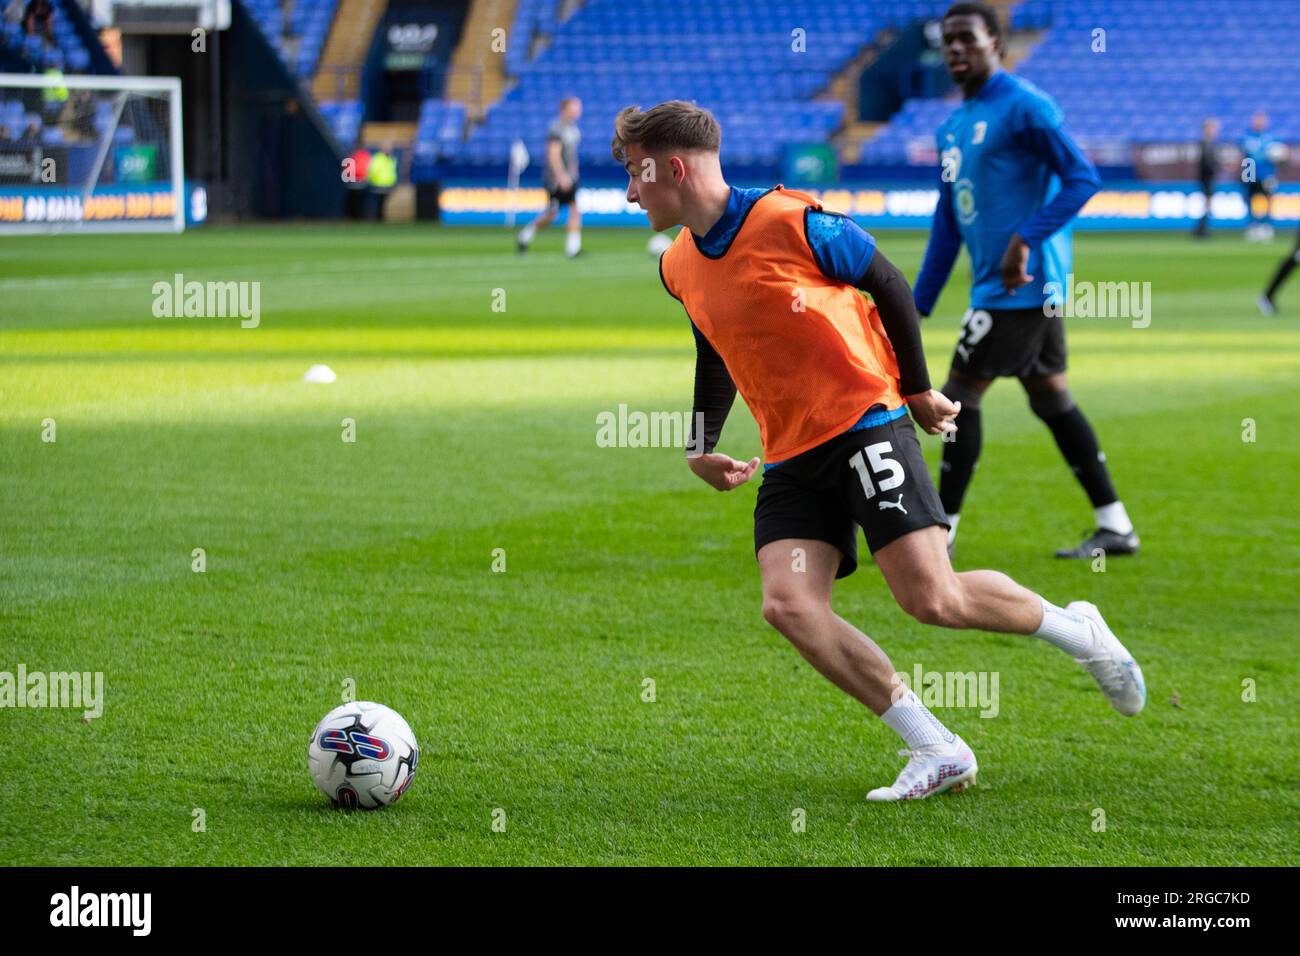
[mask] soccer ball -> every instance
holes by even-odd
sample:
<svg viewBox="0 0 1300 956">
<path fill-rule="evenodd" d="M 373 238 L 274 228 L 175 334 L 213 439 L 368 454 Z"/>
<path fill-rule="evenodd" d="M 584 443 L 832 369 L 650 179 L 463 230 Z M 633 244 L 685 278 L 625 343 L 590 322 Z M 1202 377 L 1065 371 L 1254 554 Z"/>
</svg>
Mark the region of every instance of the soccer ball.
<svg viewBox="0 0 1300 956">
<path fill-rule="evenodd" d="M 322 719 L 312 733 L 308 748 L 308 769 L 317 788 L 337 805 L 348 808 L 375 809 L 397 802 L 414 781 L 419 755 L 417 741 L 407 722 L 392 709 L 374 702 L 350 702 L 335 708 Z"/>
<path fill-rule="evenodd" d="M 648 253 L 656 257 L 661 256 L 671 245 L 673 241 L 672 237 L 663 233 L 656 233 L 650 238 L 647 248 Z"/>
</svg>

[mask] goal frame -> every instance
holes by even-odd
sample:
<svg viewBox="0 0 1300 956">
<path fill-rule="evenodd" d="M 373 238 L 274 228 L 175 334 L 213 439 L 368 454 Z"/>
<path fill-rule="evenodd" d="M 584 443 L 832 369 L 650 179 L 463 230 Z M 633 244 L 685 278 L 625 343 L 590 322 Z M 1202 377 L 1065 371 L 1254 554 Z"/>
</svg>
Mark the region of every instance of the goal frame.
<svg viewBox="0 0 1300 956">
<path fill-rule="evenodd" d="M 180 77 L 141 77 L 86 75 L 60 75 L 52 78 L 41 74 L 0 73 L 0 89 L 24 88 L 29 89 L 65 88 L 71 90 L 88 90 L 104 92 L 167 93 L 169 109 L 169 147 L 171 151 L 171 187 L 176 203 L 171 221 L 135 222 L 61 222 L 52 228 L 0 223 L 0 235 L 47 235 L 65 232 L 183 232 L 185 227 L 185 202 L 181 91 Z M 83 204 L 93 193 L 95 184 L 91 180 L 84 189 Z"/>
</svg>

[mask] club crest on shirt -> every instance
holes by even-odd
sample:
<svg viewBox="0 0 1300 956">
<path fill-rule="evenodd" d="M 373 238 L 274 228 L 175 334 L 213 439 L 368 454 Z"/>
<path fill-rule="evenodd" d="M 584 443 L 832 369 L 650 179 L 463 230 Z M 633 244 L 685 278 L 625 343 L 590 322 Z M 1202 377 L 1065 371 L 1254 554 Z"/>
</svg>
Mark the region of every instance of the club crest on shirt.
<svg viewBox="0 0 1300 956">
<path fill-rule="evenodd" d="M 976 218 L 978 213 L 975 207 L 975 201 L 972 182 L 968 179 L 961 179 L 954 186 L 954 203 L 957 216 L 962 225 L 970 225 Z"/>
</svg>

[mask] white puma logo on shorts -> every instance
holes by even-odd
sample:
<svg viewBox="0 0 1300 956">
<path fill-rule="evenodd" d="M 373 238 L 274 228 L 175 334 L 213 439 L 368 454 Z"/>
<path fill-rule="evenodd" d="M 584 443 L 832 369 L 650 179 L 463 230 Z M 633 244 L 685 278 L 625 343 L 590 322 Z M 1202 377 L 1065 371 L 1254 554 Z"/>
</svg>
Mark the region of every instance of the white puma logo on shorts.
<svg viewBox="0 0 1300 956">
<path fill-rule="evenodd" d="M 878 504 L 878 510 L 884 510 L 888 508 L 893 508 L 901 511 L 906 515 L 908 514 L 907 510 L 903 507 L 902 502 L 903 495 L 901 493 L 897 502 L 891 502 L 887 500 L 881 500 Z"/>
</svg>

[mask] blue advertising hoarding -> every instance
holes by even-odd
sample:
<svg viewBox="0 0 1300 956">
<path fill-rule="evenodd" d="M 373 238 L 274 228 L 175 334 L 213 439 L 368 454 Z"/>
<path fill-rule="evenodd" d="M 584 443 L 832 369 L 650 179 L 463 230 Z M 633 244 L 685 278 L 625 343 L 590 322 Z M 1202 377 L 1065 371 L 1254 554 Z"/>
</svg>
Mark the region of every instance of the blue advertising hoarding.
<svg viewBox="0 0 1300 956">
<path fill-rule="evenodd" d="M 170 180 L 100 186 L 86 195 L 84 189 L 46 186 L 0 187 L 0 226 L 39 225 L 75 225 L 93 223 L 171 223 L 175 215 L 176 207 Z M 202 224 L 207 218 L 207 193 L 202 183 L 187 181 L 185 185 L 185 222 L 188 227 Z"/>
<path fill-rule="evenodd" d="M 1204 214 L 1204 197 L 1195 185 L 1184 182 L 1126 182 L 1106 183 L 1081 212 L 1075 227 L 1081 230 L 1189 230 Z M 802 188 L 831 209 L 847 213 L 868 229 L 929 228 L 939 191 L 913 183 L 846 182 L 830 189 Z M 503 225 L 511 211 L 521 224 L 544 210 L 548 198 L 540 187 L 525 187 L 513 192 L 500 184 L 476 180 L 445 180 L 438 198 L 441 220 L 450 225 Z M 649 228 L 642 210 L 626 202 L 623 186 L 583 186 L 577 195 L 584 224 Z M 1249 213 L 1245 190 L 1220 186 L 1211 198 L 1212 224 L 1218 228 L 1241 228 L 1247 224 Z M 1284 184 L 1272 199 L 1272 220 L 1279 228 L 1300 222 L 1300 184 Z"/>
</svg>

